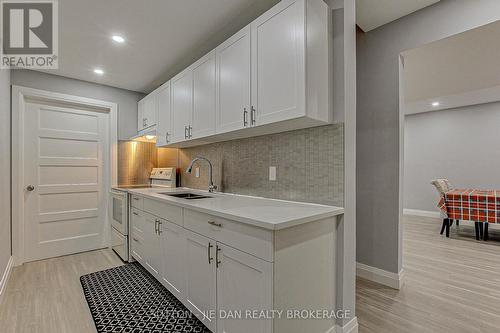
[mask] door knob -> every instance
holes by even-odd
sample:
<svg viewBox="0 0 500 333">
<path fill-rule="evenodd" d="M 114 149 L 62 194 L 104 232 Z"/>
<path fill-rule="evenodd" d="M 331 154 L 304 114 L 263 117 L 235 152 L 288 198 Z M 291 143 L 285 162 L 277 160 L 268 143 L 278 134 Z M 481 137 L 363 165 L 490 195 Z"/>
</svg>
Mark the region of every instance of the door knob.
<svg viewBox="0 0 500 333">
<path fill-rule="evenodd" d="M 32 185 L 28 185 L 26 189 L 26 190 L 32 192 L 30 191 L 34 191 L 35 187 Z"/>
</svg>

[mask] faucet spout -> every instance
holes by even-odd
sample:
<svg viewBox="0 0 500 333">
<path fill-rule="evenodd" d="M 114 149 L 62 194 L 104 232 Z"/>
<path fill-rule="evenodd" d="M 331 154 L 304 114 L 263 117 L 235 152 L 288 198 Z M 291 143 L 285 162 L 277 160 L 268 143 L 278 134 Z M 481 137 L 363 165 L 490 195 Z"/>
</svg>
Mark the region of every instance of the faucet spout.
<svg viewBox="0 0 500 333">
<path fill-rule="evenodd" d="M 202 160 L 207 162 L 209 167 L 209 179 L 208 192 L 213 193 L 217 188 L 213 181 L 213 167 L 211 162 L 207 158 L 200 156 L 193 158 L 186 170 L 186 173 L 191 173 L 194 165 L 197 161 Z"/>
</svg>

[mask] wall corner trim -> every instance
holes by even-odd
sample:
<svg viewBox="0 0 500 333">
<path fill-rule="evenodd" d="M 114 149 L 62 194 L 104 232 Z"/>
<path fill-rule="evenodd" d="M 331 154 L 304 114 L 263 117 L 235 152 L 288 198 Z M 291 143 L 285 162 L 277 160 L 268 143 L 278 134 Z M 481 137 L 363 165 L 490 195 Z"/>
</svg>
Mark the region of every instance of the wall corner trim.
<svg viewBox="0 0 500 333">
<path fill-rule="evenodd" d="M 358 333 L 358 324 L 357 317 L 352 317 L 349 322 L 347 322 L 344 326 L 336 325 L 335 327 L 335 331 L 327 332 L 330 333 Z"/>
<path fill-rule="evenodd" d="M 0 281 L 0 300 L 3 295 L 4 291 L 4 290 L 8 282 L 12 269 L 12 268 L 14 265 L 14 260 L 12 256 L 11 256 L 3 273 L 2 278 Z"/>
<path fill-rule="evenodd" d="M 403 215 L 417 216 L 435 218 L 441 218 L 441 213 L 437 211 L 431 211 L 412 209 L 405 209 L 407 208 L 403 209 Z"/>
<path fill-rule="evenodd" d="M 399 273 L 395 273 L 387 271 L 374 267 L 370 266 L 357 262 L 356 266 L 356 272 L 357 276 L 389 287 L 398 290 L 402 287 L 404 280 L 405 272 L 402 268 Z"/>
</svg>

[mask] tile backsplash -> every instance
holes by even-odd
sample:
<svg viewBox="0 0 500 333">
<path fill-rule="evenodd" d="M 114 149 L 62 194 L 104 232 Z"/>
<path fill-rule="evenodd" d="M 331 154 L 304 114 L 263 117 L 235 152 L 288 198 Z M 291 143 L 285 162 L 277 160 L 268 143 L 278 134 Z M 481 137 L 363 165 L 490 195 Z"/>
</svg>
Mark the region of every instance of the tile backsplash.
<svg viewBox="0 0 500 333">
<path fill-rule="evenodd" d="M 190 148 L 178 149 L 178 166 L 181 170 L 181 185 L 193 188 L 206 189 L 208 182 L 208 168 L 205 162 L 201 162 L 197 165 L 200 169 L 200 177 L 196 179 L 194 168 L 192 175 L 184 172 L 193 157 L 202 156 L 208 158 L 214 165 L 214 181 L 224 193 L 225 192 L 281 199 L 343 206 L 344 181 L 343 124 L 331 125 L 243 139 L 235 140 Z M 277 181 L 269 181 L 269 166 L 275 166 L 277 171 Z"/>
<path fill-rule="evenodd" d="M 119 184 L 138 184 L 147 183 L 151 168 L 177 166 L 180 177 L 180 186 L 202 189 L 208 189 L 208 167 L 204 161 L 197 163 L 191 175 L 184 173 L 193 157 L 200 156 L 208 158 L 213 164 L 214 180 L 220 191 L 232 193 L 332 205 L 343 206 L 344 180 L 344 129 L 343 124 L 330 125 L 250 138 L 229 141 L 182 149 L 162 148 L 157 149 L 150 143 L 119 141 Z M 269 166 L 276 166 L 277 176 L 275 181 L 269 181 Z M 196 166 L 200 171 L 200 178 L 195 177 Z"/>
</svg>

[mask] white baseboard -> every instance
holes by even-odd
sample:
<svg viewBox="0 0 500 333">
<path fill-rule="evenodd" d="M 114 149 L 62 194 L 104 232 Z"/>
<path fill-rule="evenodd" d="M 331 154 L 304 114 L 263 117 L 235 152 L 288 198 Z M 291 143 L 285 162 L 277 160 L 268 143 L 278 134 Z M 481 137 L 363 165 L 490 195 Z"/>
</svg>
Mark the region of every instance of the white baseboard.
<svg viewBox="0 0 500 333">
<path fill-rule="evenodd" d="M 14 262 L 13 257 L 11 256 L 8 261 L 7 266 L 4 272 L 3 273 L 2 278 L 0 281 L 0 297 L 2 297 L 3 293 L 8 281 Z"/>
<path fill-rule="evenodd" d="M 404 278 L 404 272 L 403 268 L 399 273 L 395 273 L 387 271 L 374 267 L 370 266 L 357 262 L 356 272 L 357 276 L 361 277 L 374 282 L 399 290 L 402 286 Z"/>
<path fill-rule="evenodd" d="M 357 317 L 354 317 L 347 323 L 343 326 L 336 325 L 335 333 L 358 333 L 358 324 Z"/>
<path fill-rule="evenodd" d="M 415 209 L 403 209 L 403 215 L 409 215 L 418 216 L 436 218 L 440 218 L 442 213 L 435 211 L 417 210 Z"/>
</svg>

